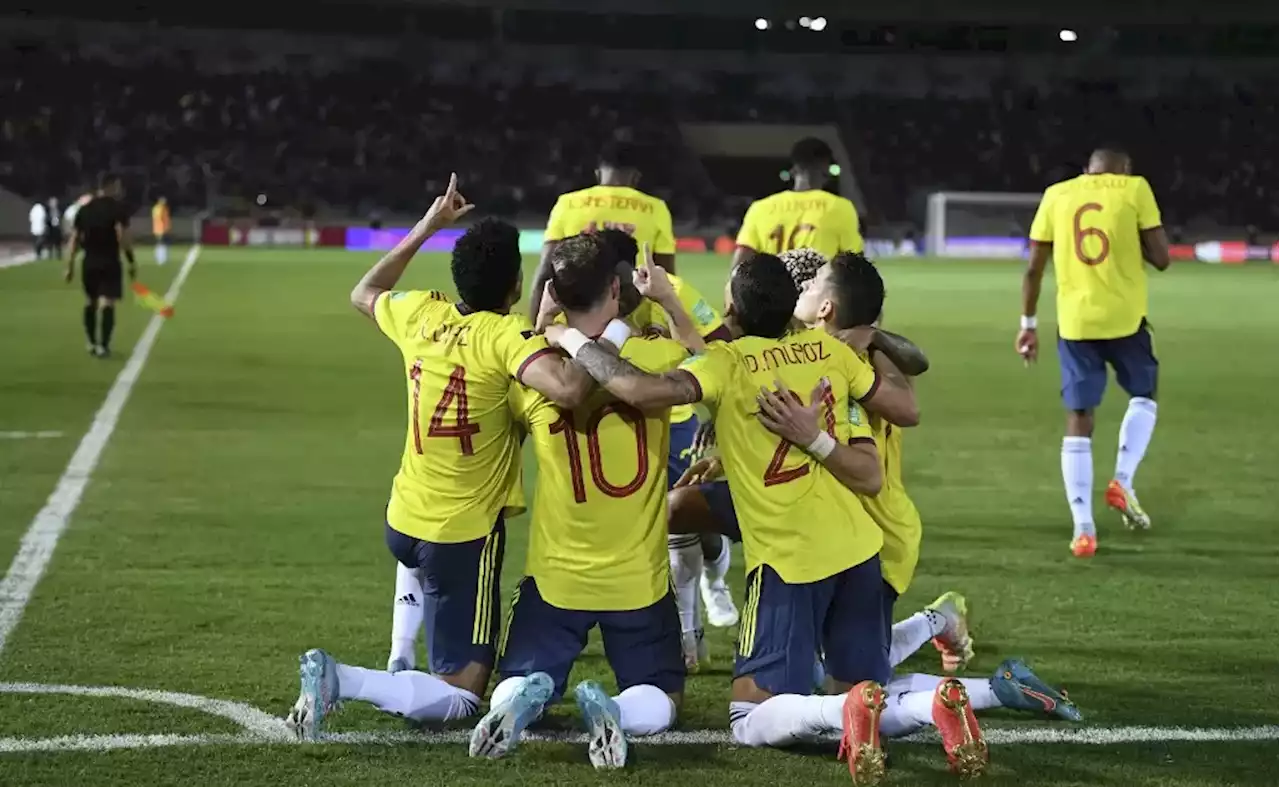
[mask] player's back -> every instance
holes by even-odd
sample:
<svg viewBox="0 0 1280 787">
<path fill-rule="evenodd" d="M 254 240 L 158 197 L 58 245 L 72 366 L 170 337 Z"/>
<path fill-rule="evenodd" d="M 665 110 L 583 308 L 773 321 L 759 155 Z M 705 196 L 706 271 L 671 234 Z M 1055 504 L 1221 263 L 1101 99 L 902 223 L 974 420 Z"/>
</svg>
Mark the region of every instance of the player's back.
<svg viewBox="0 0 1280 787">
<path fill-rule="evenodd" d="M 821 329 L 805 329 L 774 340 L 751 336 L 710 344 L 705 352 L 685 364 L 703 386 L 703 400 L 712 410 L 722 459 L 742 530 L 748 572 L 761 564 L 770 564 L 787 583 L 815 582 L 866 560 L 880 551 L 881 533 L 856 496 L 807 454 L 766 430 L 757 420 L 757 391 L 781 381 L 806 403 L 819 382 L 826 380 L 824 416 L 827 431 L 840 440 L 872 438 L 865 414 L 853 397 L 865 397 L 875 388 L 875 373 L 846 346 Z M 708 392 L 706 380 L 715 378 L 719 390 Z M 857 425 L 850 422 L 850 410 L 859 413 Z"/>
<path fill-rule="evenodd" d="M 542 597 L 556 607 L 591 610 L 624 610 L 645 608 L 667 594 L 668 560 L 666 546 L 666 477 L 670 410 L 640 411 L 599 389 L 575 410 L 563 410 L 524 386 L 512 386 L 512 408 L 528 425 L 538 462 L 539 477 L 534 504 L 526 573 L 535 578 Z M 682 346 L 669 339 L 632 337 L 623 346 L 621 356 L 645 371 L 660 373 L 675 369 L 687 354 Z"/>
<path fill-rule="evenodd" d="M 519 439 L 506 401 L 510 382 L 531 359 L 550 350 L 532 332 L 524 316 L 470 311 L 436 291 L 407 291 L 382 295 L 375 304 L 375 317 L 380 328 L 398 345 L 404 359 L 408 391 L 408 432 L 400 469 L 395 478 L 387 515 L 390 526 L 406 534 L 434 542 L 453 543 L 484 537 L 507 505 L 509 492 L 519 480 Z"/>
<path fill-rule="evenodd" d="M 1148 182 L 1140 176 L 1104 173 L 1082 175 L 1050 186 L 1045 192 L 1029 233 L 1033 241 L 1052 242 L 1057 289 L 1059 333 L 1070 340 L 1118 338 L 1135 332 L 1147 311 L 1147 285 L 1140 231 L 1161 226 L 1160 214 Z"/>
<path fill-rule="evenodd" d="M 821 189 L 802 191 L 783 191 L 752 203 L 746 214 L 737 242 L 759 252 L 777 254 L 797 248 L 812 248 L 829 258 L 842 251 L 862 251 L 863 246 L 856 210 L 848 199 Z"/>
<path fill-rule="evenodd" d="M 87 261 L 101 261 L 110 262 L 118 260 L 119 246 L 118 226 L 128 222 L 128 216 L 121 202 L 113 197 L 98 196 L 86 203 L 76 214 L 74 228 L 80 237 L 81 247 L 85 253 Z"/>
<path fill-rule="evenodd" d="M 632 236 L 638 244 L 647 244 L 652 252 L 658 254 L 674 254 L 675 248 L 670 211 L 663 200 L 627 186 L 598 185 L 561 195 L 551 213 L 544 238 L 549 241 L 560 240 L 575 235 L 609 229 L 618 229 Z"/>
</svg>

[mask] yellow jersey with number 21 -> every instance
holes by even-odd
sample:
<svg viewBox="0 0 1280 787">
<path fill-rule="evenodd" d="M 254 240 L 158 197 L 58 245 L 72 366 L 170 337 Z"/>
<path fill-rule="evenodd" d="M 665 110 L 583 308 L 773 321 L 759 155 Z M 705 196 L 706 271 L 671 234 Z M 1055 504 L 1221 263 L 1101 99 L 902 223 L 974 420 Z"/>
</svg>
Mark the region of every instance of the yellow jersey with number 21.
<svg viewBox="0 0 1280 787">
<path fill-rule="evenodd" d="M 804 329 L 777 339 L 747 336 L 728 342 L 715 342 L 680 366 L 694 376 L 701 390 L 701 401 L 710 409 L 715 425 L 720 454 L 741 528 L 748 574 L 763 563 L 772 567 L 785 582 L 796 584 L 819 581 L 867 560 L 881 551 L 882 534 L 857 497 L 809 455 L 769 432 L 757 419 L 757 392 L 779 380 L 805 402 L 821 379 L 827 381 L 826 429 L 838 440 L 873 439 L 865 412 L 854 425 L 850 420 L 851 406 L 863 413 L 857 401 L 871 395 L 878 383 L 877 374 L 848 347 L 822 329 Z"/>
<path fill-rule="evenodd" d="M 386 516 L 389 525 L 401 533 L 428 541 L 453 544 L 488 536 L 499 513 L 514 514 L 523 511 L 523 496 L 512 492 L 520 483 L 520 444 L 507 399 L 509 386 L 536 357 L 553 351 L 523 315 L 471 312 L 437 291 L 405 291 L 380 294 L 373 307 L 376 324 L 400 349 L 405 365 L 408 396 L 408 432 L 400 468 L 394 479 Z"/>
<path fill-rule="evenodd" d="M 752 203 L 743 220 L 743 225 L 737 237 L 737 244 L 763 253 L 777 254 L 797 248 L 812 248 L 829 258 L 842 251 L 862 252 L 864 243 L 859 230 L 859 220 L 854 206 L 848 199 L 824 190 L 815 189 L 806 191 L 783 191 Z"/>
<path fill-rule="evenodd" d="M 1148 182 L 1141 176 L 1114 174 L 1085 174 L 1050 186 L 1044 193 L 1029 232 L 1032 241 L 1052 243 L 1057 293 L 1057 316 L 1059 336 L 1070 341 L 1120 338 L 1136 333 L 1147 314 L 1148 294 L 1140 231 L 1162 226 L 1160 212 Z"/>
<path fill-rule="evenodd" d="M 539 467 L 525 574 L 533 577 L 543 598 L 554 606 L 571 610 L 616 611 L 640 609 L 655 603 L 668 592 L 666 474 L 669 436 L 668 409 L 644 412 L 623 403 L 600 388 L 575 410 L 563 410 L 524 386 L 512 386 L 511 407 L 527 425 Z M 688 354 L 679 343 L 669 339 L 630 337 L 619 354 L 644 371 L 658 374 L 675 369 Z"/>
</svg>

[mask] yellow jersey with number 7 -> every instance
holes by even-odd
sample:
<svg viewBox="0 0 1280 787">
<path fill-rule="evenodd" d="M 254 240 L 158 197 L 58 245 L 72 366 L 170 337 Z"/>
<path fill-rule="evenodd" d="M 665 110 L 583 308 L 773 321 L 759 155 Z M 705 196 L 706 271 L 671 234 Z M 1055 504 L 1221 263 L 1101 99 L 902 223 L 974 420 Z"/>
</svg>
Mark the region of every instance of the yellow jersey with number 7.
<svg viewBox="0 0 1280 787">
<path fill-rule="evenodd" d="M 1120 338 L 1134 334 L 1147 314 L 1147 285 L 1140 231 L 1161 227 L 1160 212 L 1149 183 L 1141 176 L 1117 174 L 1085 174 L 1050 186 L 1044 193 L 1029 232 L 1031 241 L 1052 243 L 1057 293 L 1058 334 L 1066 340 L 1094 340 Z"/>
<path fill-rule="evenodd" d="M 784 191 L 754 202 L 748 209 L 736 241 L 738 245 L 762 253 L 777 254 L 797 248 L 812 248 L 829 258 L 842 251 L 862 252 L 864 243 L 859 230 L 859 220 L 854 206 L 847 198 L 817 189 L 805 191 Z"/>
</svg>

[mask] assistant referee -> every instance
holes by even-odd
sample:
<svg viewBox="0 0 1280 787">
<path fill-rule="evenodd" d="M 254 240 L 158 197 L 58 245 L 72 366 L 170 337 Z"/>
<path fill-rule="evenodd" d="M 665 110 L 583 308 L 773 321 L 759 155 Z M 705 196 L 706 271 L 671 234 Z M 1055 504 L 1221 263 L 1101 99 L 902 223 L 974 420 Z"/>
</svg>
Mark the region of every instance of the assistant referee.
<svg viewBox="0 0 1280 787">
<path fill-rule="evenodd" d="M 110 355 L 110 343 L 115 323 L 115 304 L 122 296 L 123 290 L 121 252 L 127 260 L 130 280 L 136 279 L 136 262 L 128 227 L 129 214 L 123 203 L 123 188 L 120 179 L 113 175 L 105 174 L 100 176 L 96 195 L 76 213 L 65 273 L 67 283 L 72 282 L 78 251 L 84 251 L 81 275 L 86 300 L 83 312 L 83 323 L 88 341 L 88 352 L 95 357 L 104 358 Z"/>
</svg>

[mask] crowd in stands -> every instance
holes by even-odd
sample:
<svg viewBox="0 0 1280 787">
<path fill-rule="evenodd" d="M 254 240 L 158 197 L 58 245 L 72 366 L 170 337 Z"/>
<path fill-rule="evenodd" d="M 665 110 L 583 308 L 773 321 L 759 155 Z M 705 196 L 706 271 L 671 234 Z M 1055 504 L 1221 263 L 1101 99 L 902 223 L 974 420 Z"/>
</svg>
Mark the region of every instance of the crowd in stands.
<svg viewBox="0 0 1280 787">
<path fill-rule="evenodd" d="M 419 210 L 454 169 L 468 196 L 496 215 L 544 215 L 559 193 L 591 183 L 595 153 L 604 140 L 619 134 L 640 143 L 650 154 L 644 186 L 668 200 L 678 223 L 707 225 L 734 221 L 747 194 L 725 194 L 682 142 L 678 122 L 700 120 L 837 124 L 852 157 L 868 226 L 921 223 L 926 193 L 936 190 L 1038 192 L 1047 184 L 1076 172 L 1093 144 L 1114 139 L 1129 148 L 1173 221 L 1276 229 L 1276 82 L 1173 85 L 1159 97 L 1132 98 L 1095 84 L 1062 84 L 1048 92 L 1007 81 L 993 81 L 981 95 L 876 93 L 834 96 L 812 82 L 803 90 L 780 90 L 758 75 L 688 75 L 646 70 L 604 78 L 591 70 L 531 69 L 490 60 L 462 67 L 411 68 L 392 60 L 351 62 L 340 68 L 210 69 L 207 62 L 172 54 L 129 62 L 57 48 L 6 46 L 0 53 L 0 184 L 25 196 L 72 195 L 102 170 L 116 170 L 150 196 L 165 194 L 177 210 L 222 209 L 237 201 L 265 200 L 302 211 L 363 215 Z"/>
</svg>

